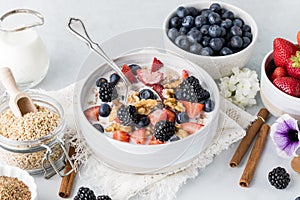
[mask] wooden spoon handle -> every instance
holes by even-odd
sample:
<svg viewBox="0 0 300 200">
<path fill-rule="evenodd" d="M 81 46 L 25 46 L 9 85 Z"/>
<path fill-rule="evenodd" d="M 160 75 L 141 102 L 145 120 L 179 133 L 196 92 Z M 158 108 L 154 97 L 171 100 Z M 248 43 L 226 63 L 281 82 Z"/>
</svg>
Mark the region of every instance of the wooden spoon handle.
<svg viewBox="0 0 300 200">
<path fill-rule="evenodd" d="M 5 88 L 7 89 L 9 93 L 12 97 L 17 95 L 19 92 L 17 85 L 11 70 L 7 67 L 1 67 L 0 70 L 0 80 Z"/>
</svg>

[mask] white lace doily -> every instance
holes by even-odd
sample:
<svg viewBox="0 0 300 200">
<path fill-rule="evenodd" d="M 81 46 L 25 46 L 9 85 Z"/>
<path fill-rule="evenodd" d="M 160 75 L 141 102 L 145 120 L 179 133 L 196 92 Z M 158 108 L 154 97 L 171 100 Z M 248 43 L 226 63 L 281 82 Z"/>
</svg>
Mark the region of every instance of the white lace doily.
<svg viewBox="0 0 300 200">
<path fill-rule="evenodd" d="M 189 179 L 195 178 L 198 174 L 200 169 L 203 169 L 212 162 L 214 157 L 226 149 L 233 143 L 241 139 L 245 134 L 245 129 L 254 118 L 253 116 L 234 105 L 226 99 L 221 98 L 221 106 L 220 117 L 217 131 L 217 135 L 214 139 L 211 145 L 183 170 L 178 172 L 173 172 L 169 174 L 149 175 L 137 175 L 118 172 L 108 167 L 92 155 L 90 150 L 86 145 L 83 137 L 77 133 L 73 112 L 73 93 L 74 85 L 72 85 L 60 90 L 47 92 L 47 94 L 58 100 L 64 108 L 65 112 L 65 117 L 68 128 L 67 135 L 71 140 L 73 144 L 76 138 L 76 153 L 74 157 L 76 160 L 82 163 L 79 175 L 81 185 L 90 186 L 98 194 L 104 193 L 110 195 L 115 200 L 139 199 L 158 200 L 170 200 L 175 198 L 177 192 L 184 183 Z"/>
</svg>

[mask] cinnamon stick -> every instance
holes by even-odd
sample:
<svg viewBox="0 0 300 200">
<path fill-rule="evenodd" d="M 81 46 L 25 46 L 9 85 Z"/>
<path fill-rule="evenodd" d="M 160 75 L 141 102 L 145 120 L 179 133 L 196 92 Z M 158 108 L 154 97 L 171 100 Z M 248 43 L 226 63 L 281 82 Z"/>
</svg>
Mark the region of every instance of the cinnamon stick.
<svg viewBox="0 0 300 200">
<path fill-rule="evenodd" d="M 59 191 L 59 196 L 63 198 L 68 198 L 70 195 L 72 188 L 76 173 L 74 170 L 72 173 L 67 176 L 64 176 L 62 179 Z M 72 167 L 68 161 L 67 163 L 64 172 L 65 173 L 69 172 L 72 168 Z M 69 157 L 73 157 L 72 156 L 75 152 L 75 148 L 71 146 L 70 145 L 69 152 Z"/>
<path fill-rule="evenodd" d="M 263 124 L 261 128 L 258 136 L 255 143 L 247 162 L 246 166 L 239 182 L 239 185 L 243 187 L 248 187 L 252 179 L 257 165 L 265 145 L 269 130 L 269 125 L 265 124 Z"/>
<path fill-rule="evenodd" d="M 240 162 L 243 158 L 250 146 L 257 133 L 261 127 L 264 122 L 267 118 L 269 114 L 269 112 L 266 108 L 262 108 L 257 115 L 258 116 L 256 120 L 249 126 L 244 137 L 241 141 L 232 158 L 230 162 L 230 166 L 233 167 L 234 167 L 238 166 Z"/>
</svg>

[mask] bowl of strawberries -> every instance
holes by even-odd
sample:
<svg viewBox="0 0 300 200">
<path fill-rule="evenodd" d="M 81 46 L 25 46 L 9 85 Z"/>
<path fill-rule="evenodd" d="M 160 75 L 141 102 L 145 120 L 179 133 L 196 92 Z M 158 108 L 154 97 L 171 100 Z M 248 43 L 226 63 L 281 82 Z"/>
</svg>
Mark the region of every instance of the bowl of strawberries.
<svg viewBox="0 0 300 200">
<path fill-rule="evenodd" d="M 300 41 L 300 33 L 298 33 L 297 38 L 298 44 L 294 44 L 294 43 L 283 38 L 275 38 L 273 42 L 273 50 L 268 53 L 265 57 L 262 63 L 261 68 L 261 89 L 260 93 L 261 95 L 262 101 L 265 106 L 273 115 L 277 117 L 281 115 L 286 113 L 300 120 L 300 109 L 299 111 L 300 103 L 300 49 L 299 45 Z"/>
</svg>

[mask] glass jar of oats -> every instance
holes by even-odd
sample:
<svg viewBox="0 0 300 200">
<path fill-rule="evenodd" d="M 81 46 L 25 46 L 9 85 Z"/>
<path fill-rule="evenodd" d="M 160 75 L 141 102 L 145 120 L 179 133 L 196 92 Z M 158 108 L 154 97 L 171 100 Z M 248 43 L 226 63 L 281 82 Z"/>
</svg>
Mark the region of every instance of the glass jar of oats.
<svg viewBox="0 0 300 200">
<path fill-rule="evenodd" d="M 8 97 L 4 97 L 5 99 L 0 100 L 0 162 L 3 162 L 9 165 L 16 166 L 27 171 L 32 175 L 44 173 L 44 178 L 49 178 L 56 173 L 60 174 L 62 176 L 59 171 L 65 166 L 65 157 L 69 158 L 65 149 L 63 138 L 66 128 L 63 107 L 54 99 L 44 94 L 30 93 L 29 94 L 37 108 L 38 112 L 34 113 L 28 113 L 20 118 L 15 117 L 10 110 L 8 102 Z"/>
</svg>

